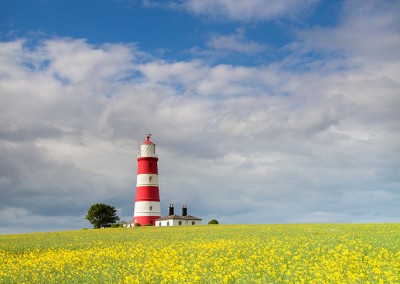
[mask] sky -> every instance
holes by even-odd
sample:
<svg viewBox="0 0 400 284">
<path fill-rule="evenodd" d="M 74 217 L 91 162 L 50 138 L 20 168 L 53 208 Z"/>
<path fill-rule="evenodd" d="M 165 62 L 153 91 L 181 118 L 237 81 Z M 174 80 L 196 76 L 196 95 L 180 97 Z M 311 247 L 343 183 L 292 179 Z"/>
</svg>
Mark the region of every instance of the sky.
<svg viewBox="0 0 400 284">
<path fill-rule="evenodd" d="M 133 216 L 139 146 L 150 132 L 157 148 L 162 215 L 166 215 L 169 203 L 174 203 L 176 212 L 185 203 L 189 214 L 202 218 L 205 224 L 213 218 L 224 224 L 333 223 L 400 222 L 400 209 L 400 0 L 303 1 L 235 0 L 142 0 L 0 0 L 0 234 L 79 229 L 92 227 L 84 216 L 93 203 L 104 203 L 114 206 L 121 220 L 130 221 Z"/>
</svg>

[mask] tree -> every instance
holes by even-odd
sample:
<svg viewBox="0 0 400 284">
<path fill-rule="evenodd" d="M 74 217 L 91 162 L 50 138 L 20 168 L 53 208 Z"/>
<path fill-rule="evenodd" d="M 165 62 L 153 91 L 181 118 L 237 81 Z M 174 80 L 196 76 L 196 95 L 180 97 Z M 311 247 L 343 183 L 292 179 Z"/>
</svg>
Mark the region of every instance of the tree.
<svg viewBox="0 0 400 284">
<path fill-rule="evenodd" d="M 93 228 L 99 228 L 103 225 L 114 223 L 119 220 L 119 218 L 116 214 L 116 209 L 112 206 L 100 203 L 91 206 L 88 211 L 86 215 L 86 219 L 93 225 Z"/>
<path fill-rule="evenodd" d="M 215 219 L 213 219 L 209 221 L 208 224 L 219 224 L 219 222 Z"/>
</svg>

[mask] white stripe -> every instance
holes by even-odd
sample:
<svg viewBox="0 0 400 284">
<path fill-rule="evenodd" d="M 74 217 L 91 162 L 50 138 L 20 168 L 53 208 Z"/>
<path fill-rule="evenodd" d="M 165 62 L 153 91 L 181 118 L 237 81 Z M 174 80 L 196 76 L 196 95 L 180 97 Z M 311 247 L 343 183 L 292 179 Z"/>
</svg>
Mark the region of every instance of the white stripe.
<svg viewBox="0 0 400 284">
<path fill-rule="evenodd" d="M 160 202 L 148 201 L 139 201 L 135 202 L 134 216 L 160 216 Z"/>
<path fill-rule="evenodd" d="M 158 175 L 156 174 L 138 174 L 137 177 L 137 186 L 157 186 L 158 188 Z"/>
</svg>

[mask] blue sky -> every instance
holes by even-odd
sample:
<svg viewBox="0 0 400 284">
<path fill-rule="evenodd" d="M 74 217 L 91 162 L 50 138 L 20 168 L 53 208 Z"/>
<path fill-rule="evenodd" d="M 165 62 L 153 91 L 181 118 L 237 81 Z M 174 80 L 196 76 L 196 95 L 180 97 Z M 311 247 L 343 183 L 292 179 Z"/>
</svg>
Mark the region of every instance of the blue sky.
<svg viewBox="0 0 400 284">
<path fill-rule="evenodd" d="M 91 204 L 101 202 L 115 206 L 121 219 L 131 220 L 133 212 L 136 176 L 136 155 L 146 133 L 152 133 L 159 157 L 161 207 L 165 215 L 170 203 L 187 205 L 189 213 L 207 221 L 214 218 L 224 223 L 381 222 L 398 222 L 400 218 L 398 207 L 400 199 L 399 117 L 400 97 L 400 1 L 317 1 L 216 0 L 146 1 L 54 1 L 50 0 L 20 1 L 3 0 L 0 4 L 0 203 L 0 233 L 77 229 L 91 225 L 83 218 Z"/>
<path fill-rule="evenodd" d="M 230 20 L 218 14 L 206 14 L 199 11 L 197 17 L 192 14 L 197 11 L 187 11 L 184 6 L 185 1 L 170 8 L 175 2 L 161 1 L 93 1 L 4 1 L 2 12 L 2 40 L 8 40 L 18 37 L 68 37 L 85 39 L 88 43 L 98 45 L 106 42 L 119 43 L 133 43 L 142 49 L 169 60 L 183 60 L 195 57 L 203 57 L 200 51 L 210 48 L 209 44 L 218 40 L 227 39 L 236 40 L 236 44 L 241 43 L 251 50 L 251 44 L 258 45 L 258 49 L 247 54 L 232 54 L 228 57 L 222 58 L 213 58 L 218 62 L 226 61 L 234 64 L 238 60 L 243 64 L 259 64 L 282 58 L 280 49 L 291 42 L 298 28 L 310 25 L 329 26 L 333 24 L 339 12 L 341 1 L 305 1 L 303 5 L 295 5 L 296 11 L 283 11 L 276 16 L 267 16 L 253 19 L 251 14 L 245 18 L 234 18 Z M 195 48 L 200 54 L 193 52 Z M 247 57 L 241 60 L 243 56 Z"/>
</svg>

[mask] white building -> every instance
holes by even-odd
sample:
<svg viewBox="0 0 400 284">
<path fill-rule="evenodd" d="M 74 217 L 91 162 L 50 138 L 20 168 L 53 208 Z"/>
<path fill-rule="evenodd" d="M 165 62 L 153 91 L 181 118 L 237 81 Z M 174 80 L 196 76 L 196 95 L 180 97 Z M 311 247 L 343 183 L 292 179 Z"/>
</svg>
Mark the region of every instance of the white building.
<svg viewBox="0 0 400 284">
<path fill-rule="evenodd" d="M 174 208 L 172 204 L 170 204 L 169 211 L 169 215 L 160 218 L 155 220 L 155 226 L 170 226 L 191 225 L 201 225 L 202 219 L 199 218 L 194 216 L 190 215 L 187 214 L 187 207 L 184 205 L 182 208 L 182 216 L 174 214 Z"/>
</svg>

